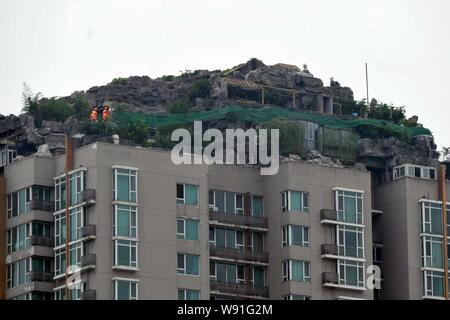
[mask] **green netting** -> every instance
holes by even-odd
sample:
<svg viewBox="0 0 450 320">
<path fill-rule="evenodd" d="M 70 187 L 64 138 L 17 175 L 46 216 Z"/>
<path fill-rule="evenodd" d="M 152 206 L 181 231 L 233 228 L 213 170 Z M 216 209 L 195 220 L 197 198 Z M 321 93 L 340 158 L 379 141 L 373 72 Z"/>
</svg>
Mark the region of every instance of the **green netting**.
<svg viewBox="0 0 450 320">
<path fill-rule="evenodd" d="M 263 123 L 276 118 L 284 118 L 292 120 L 300 120 L 313 122 L 325 127 L 346 129 L 353 129 L 361 135 L 373 135 L 378 132 L 382 132 L 386 135 L 394 135 L 405 138 L 410 138 L 419 135 L 432 135 L 428 129 L 421 127 L 405 127 L 386 121 L 374 119 L 361 119 L 347 120 L 331 115 L 295 111 L 290 109 L 275 107 L 268 107 L 252 108 L 236 106 L 229 106 L 224 108 L 207 111 L 184 114 L 147 114 L 131 112 L 117 111 L 113 112 L 113 118 L 115 122 L 122 123 L 128 122 L 143 121 L 151 128 L 157 128 L 161 126 L 172 125 L 181 125 L 191 123 L 194 121 L 211 121 L 223 119 L 229 112 L 237 112 L 241 121 L 250 121 L 259 123 Z"/>
</svg>

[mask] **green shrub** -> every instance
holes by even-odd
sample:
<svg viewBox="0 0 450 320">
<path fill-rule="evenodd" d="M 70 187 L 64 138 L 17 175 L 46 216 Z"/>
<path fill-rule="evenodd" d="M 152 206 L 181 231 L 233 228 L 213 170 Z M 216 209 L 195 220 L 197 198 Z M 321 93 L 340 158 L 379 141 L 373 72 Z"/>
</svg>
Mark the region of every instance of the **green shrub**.
<svg viewBox="0 0 450 320">
<path fill-rule="evenodd" d="M 86 119 L 89 117 L 90 110 L 90 106 L 88 100 L 81 95 L 77 95 L 75 98 L 73 105 L 73 110 L 76 117 L 81 120 Z"/>
<path fill-rule="evenodd" d="M 285 156 L 289 156 L 289 154 L 296 154 L 301 156 L 305 156 L 304 147 L 304 139 L 305 129 L 303 124 L 299 122 L 278 118 L 280 119 L 274 119 L 266 123 L 261 126 L 265 129 L 279 129 L 280 138 L 280 142 L 279 146 L 280 150 L 280 154 Z"/>
<path fill-rule="evenodd" d="M 45 120 L 51 120 L 63 122 L 70 116 L 74 115 L 74 110 L 70 104 L 68 103 L 66 99 L 62 98 L 45 98 L 40 100 L 39 104 L 38 113 L 38 117 L 40 121 Z"/>
<path fill-rule="evenodd" d="M 171 75 L 165 75 L 161 77 L 161 80 L 165 81 L 170 82 L 175 80 L 175 76 Z"/>
<path fill-rule="evenodd" d="M 168 105 L 168 109 L 170 113 L 175 114 L 184 114 L 188 113 L 190 108 L 189 107 L 184 101 L 180 100 L 176 100 Z"/>
<path fill-rule="evenodd" d="M 239 112 L 235 111 L 231 111 L 225 114 L 225 120 L 229 123 L 236 123 L 240 120 L 240 116 Z"/>
<path fill-rule="evenodd" d="M 196 98 L 208 98 L 210 94 L 210 90 L 211 86 L 210 81 L 207 79 L 199 79 L 201 80 L 196 80 L 192 85 L 190 89 L 188 94 L 190 101 L 194 102 Z"/>
<path fill-rule="evenodd" d="M 113 85 L 124 85 L 126 83 L 127 79 L 125 78 L 117 77 L 119 78 L 114 78 L 111 82 L 110 84 Z"/>
</svg>

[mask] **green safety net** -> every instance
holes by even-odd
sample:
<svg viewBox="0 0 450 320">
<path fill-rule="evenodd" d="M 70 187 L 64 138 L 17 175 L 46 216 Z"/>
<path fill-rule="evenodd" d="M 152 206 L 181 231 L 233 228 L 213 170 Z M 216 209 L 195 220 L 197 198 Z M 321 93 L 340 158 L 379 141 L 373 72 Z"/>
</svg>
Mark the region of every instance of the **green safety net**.
<svg viewBox="0 0 450 320">
<path fill-rule="evenodd" d="M 283 118 L 291 120 L 296 120 L 313 122 L 326 127 L 340 129 L 354 129 L 358 132 L 362 130 L 386 132 L 400 137 L 411 138 L 418 135 L 431 135 L 430 130 L 422 127 L 406 127 L 387 121 L 375 119 L 343 119 L 333 115 L 297 111 L 290 109 L 275 107 L 262 107 L 256 108 L 252 107 L 228 106 L 223 108 L 185 114 L 149 114 L 121 111 L 114 111 L 113 116 L 114 122 L 123 123 L 143 121 L 151 128 L 155 129 L 162 126 L 171 125 L 183 125 L 191 123 L 194 121 L 211 121 L 224 119 L 228 113 L 233 112 L 238 113 L 240 121 L 247 121 L 259 123 L 264 123 L 277 118 Z"/>
</svg>

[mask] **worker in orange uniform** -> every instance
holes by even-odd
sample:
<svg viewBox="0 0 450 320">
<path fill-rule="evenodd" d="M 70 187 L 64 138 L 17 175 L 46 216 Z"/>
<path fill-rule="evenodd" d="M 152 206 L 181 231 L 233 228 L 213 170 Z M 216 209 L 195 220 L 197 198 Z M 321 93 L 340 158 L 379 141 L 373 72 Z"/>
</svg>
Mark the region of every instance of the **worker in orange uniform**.
<svg viewBox="0 0 450 320">
<path fill-rule="evenodd" d="M 103 120 L 103 121 L 107 121 L 109 117 L 110 113 L 109 108 L 108 106 L 105 106 L 103 110 L 102 116 Z"/>
<path fill-rule="evenodd" d="M 98 119 L 97 108 L 95 107 L 94 106 L 90 114 L 90 120 L 96 122 L 98 122 Z"/>
</svg>

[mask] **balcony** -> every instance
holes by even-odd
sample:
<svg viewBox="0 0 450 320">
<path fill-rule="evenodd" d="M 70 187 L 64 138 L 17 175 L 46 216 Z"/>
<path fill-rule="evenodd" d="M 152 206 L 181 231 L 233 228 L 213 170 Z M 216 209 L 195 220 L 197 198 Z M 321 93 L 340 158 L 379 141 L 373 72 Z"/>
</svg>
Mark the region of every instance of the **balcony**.
<svg viewBox="0 0 450 320">
<path fill-rule="evenodd" d="M 248 248 L 237 249 L 233 248 L 228 248 L 218 247 L 210 244 L 210 256 L 216 256 L 222 258 L 230 259 L 235 260 L 242 260 L 251 261 L 255 262 L 268 263 L 268 252 L 255 251 Z"/>
<path fill-rule="evenodd" d="M 29 204 L 29 210 L 32 211 L 34 210 L 38 211 L 53 212 L 54 210 L 54 202 L 52 201 L 48 201 L 33 199 L 35 200 L 31 200 Z"/>
<path fill-rule="evenodd" d="M 95 268 L 96 264 L 96 255 L 94 254 L 88 254 L 82 257 L 81 258 L 81 268 Z"/>
<path fill-rule="evenodd" d="M 337 210 L 323 209 L 321 211 L 321 223 L 328 223 L 335 224 L 337 221 Z"/>
<path fill-rule="evenodd" d="M 32 235 L 30 238 L 31 247 L 32 246 L 36 246 L 49 247 L 53 247 L 53 238 L 41 236 Z"/>
<path fill-rule="evenodd" d="M 226 293 L 235 295 L 246 296 L 260 296 L 268 298 L 269 296 L 269 287 L 257 287 L 257 286 L 234 283 L 221 282 L 210 280 L 210 291 L 218 291 L 222 293 Z"/>
<path fill-rule="evenodd" d="M 233 214 L 219 212 L 215 212 L 210 209 L 209 216 L 210 222 L 215 221 L 222 223 L 255 228 L 268 229 L 268 219 L 265 217 L 256 217 L 247 215 Z"/>
<path fill-rule="evenodd" d="M 29 276 L 31 282 L 49 282 L 53 281 L 53 277 L 52 273 L 37 271 L 31 271 Z"/>
<path fill-rule="evenodd" d="M 96 300 L 96 290 L 86 290 L 81 293 L 81 300 Z"/>
<path fill-rule="evenodd" d="M 322 244 L 321 248 L 321 252 L 322 256 L 337 256 L 338 254 L 338 246 L 334 244 Z"/>
<path fill-rule="evenodd" d="M 96 190 L 94 189 L 87 189 L 81 192 L 81 202 L 88 204 L 94 204 L 96 201 Z"/>
<path fill-rule="evenodd" d="M 337 285 L 339 282 L 338 274 L 337 273 L 329 272 L 326 272 L 322 273 L 322 283 L 323 285 L 332 284 Z"/>
<path fill-rule="evenodd" d="M 80 231 L 80 234 L 81 238 L 89 238 L 94 239 L 96 236 L 96 226 L 94 225 L 87 225 L 83 227 L 82 227 Z"/>
</svg>

